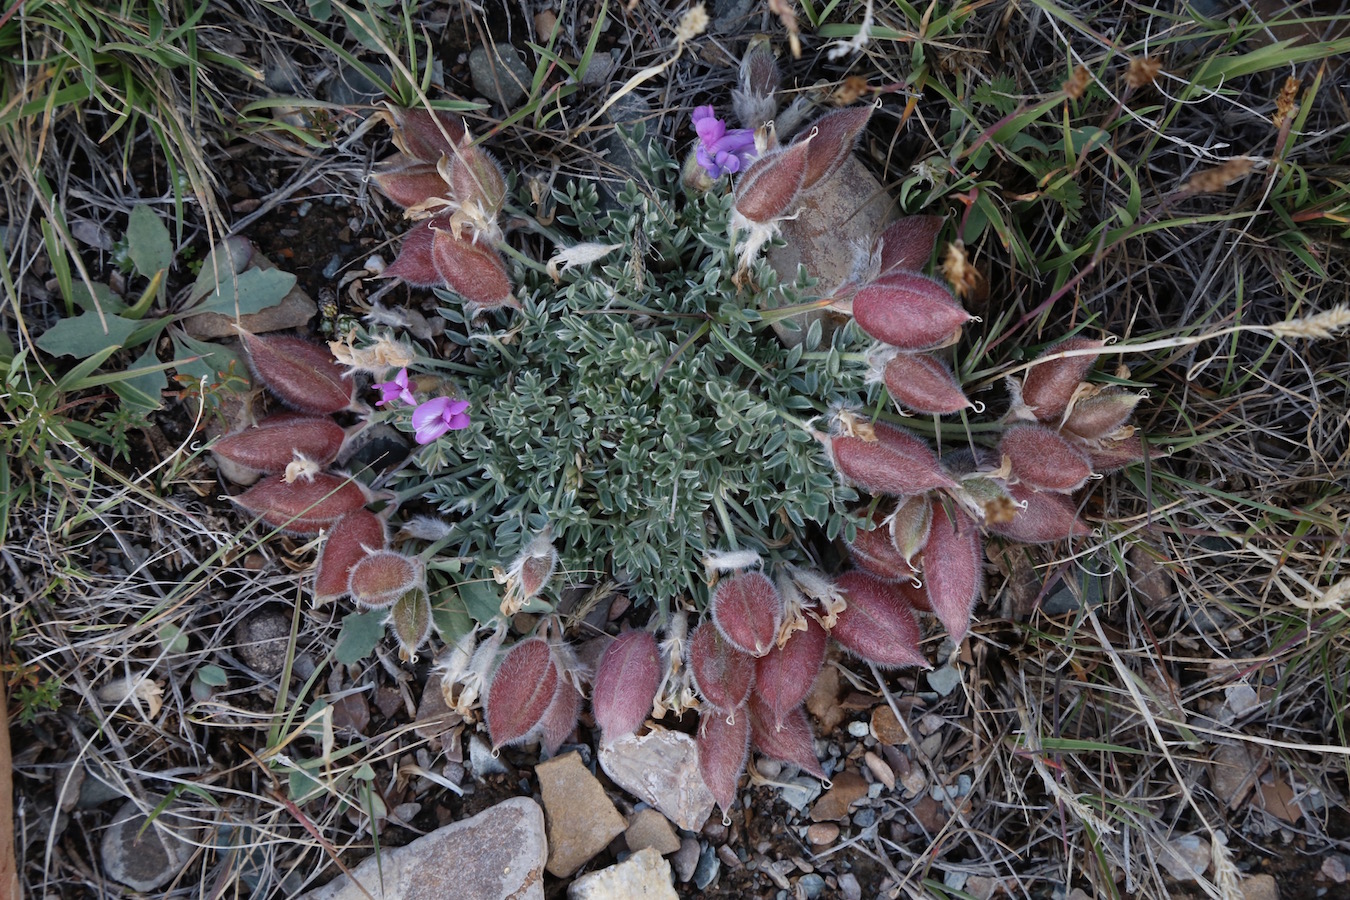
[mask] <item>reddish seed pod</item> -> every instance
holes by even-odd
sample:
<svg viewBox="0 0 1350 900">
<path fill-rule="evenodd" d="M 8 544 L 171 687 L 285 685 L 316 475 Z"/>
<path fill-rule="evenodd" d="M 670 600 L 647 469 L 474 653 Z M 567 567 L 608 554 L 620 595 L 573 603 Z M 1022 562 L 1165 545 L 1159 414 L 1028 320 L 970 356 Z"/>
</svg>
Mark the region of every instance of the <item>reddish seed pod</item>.
<svg viewBox="0 0 1350 900">
<path fill-rule="evenodd" d="M 881 526 L 865 531 L 859 530 L 854 541 L 847 545 L 854 564 L 876 577 L 890 581 L 909 580 L 915 576 L 915 569 L 897 551 L 892 542 L 888 528 Z"/>
<path fill-rule="evenodd" d="M 494 750 L 524 741 L 544 719 L 556 695 L 560 676 L 547 642 L 538 637 L 519 642 L 506 654 L 492 679 L 485 706 L 485 715 Z"/>
<path fill-rule="evenodd" d="M 757 698 L 752 698 L 749 707 L 751 734 L 751 742 L 757 750 L 770 758 L 795 765 L 802 770 L 822 780 L 828 780 L 814 751 L 814 736 L 804 710 L 799 704 L 777 720 L 764 702 Z"/>
<path fill-rule="evenodd" d="M 432 259 L 432 251 L 434 235 L 430 224 L 431 220 L 426 220 L 418 223 L 406 232 L 398 256 L 382 273 L 382 277 L 397 278 L 414 287 L 430 287 L 440 285 L 444 283 Z"/>
<path fill-rule="evenodd" d="M 421 204 L 432 198 L 444 196 L 447 190 L 447 186 L 435 163 L 411 160 L 400 154 L 384 161 L 372 173 L 377 187 L 385 195 L 405 209 Z"/>
<path fill-rule="evenodd" d="M 380 518 L 366 509 L 361 508 L 346 514 L 337 521 L 326 538 L 317 563 L 313 588 L 315 604 L 320 604 L 347 594 L 351 570 L 358 561 L 372 552 L 384 549 L 387 544 L 385 526 Z"/>
<path fill-rule="evenodd" d="M 815 619 L 808 617 L 806 629 L 794 632 L 781 648 L 776 647 L 755 662 L 754 688 L 753 693 L 766 711 L 771 723 L 781 724 L 790 711 L 800 705 L 809 694 L 824 664 L 829 636 Z"/>
<path fill-rule="evenodd" d="M 512 294 L 512 288 L 503 260 L 496 250 L 472 240 L 471 229 L 465 228 L 463 238 L 456 238 L 450 230 L 433 227 L 431 257 L 437 273 L 449 287 L 468 301 L 485 308 L 517 305 Z"/>
<path fill-rule="evenodd" d="M 265 418 L 255 426 L 218 439 L 212 447 L 212 452 L 234 463 L 259 472 L 273 474 L 283 472 L 299 453 L 322 468 L 336 459 L 345 437 L 343 429 L 330 418 L 283 413 Z"/>
<path fill-rule="evenodd" d="M 927 498 L 922 496 L 908 498 L 901 503 L 890 519 L 890 534 L 893 547 L 907 565 L 912 565 L 915 558 L 927 542 L 930 533 L 932 518 L 932 508 Z"/>
<path fill-rule="evenodd" d="M 773 646 L 777 632 L 782 622 L 783 606 L 782 599 L 772 581 L 761 572 L 745 572 L 723 580 L 714 591 L 709 610 L 718 631 L 733 647 L 752 656 L 762 656 Z"/>
<path fill-rule="evenodd" d="M 1106 473 L 1118 470 L 1128 465 L 1142 461 L 1145 454 L 1143 442 L 1137 433 L 1124 438 L 1109 440 L 1098 440 L 1088 451 L 1094 473 Z M 1165 455 L 1166 451 L 1162 449 L 1153 449 L 1148 452 L 1151 459 Z"/>
<path fill-rule="evenodd" d="M 434 113 L 422 108 L 407 108 L 389 107 L 385 115 L 393 129 L 394 145 L 407 156 L 434 164 L 443 156 L 451 156 L 453 143 L 460 140 L 465 132 L 462 115 L 438 110 Z"/>
<path fill-rule="evenodd" d="M 947 630 L 953 642 L 960 644 L 968 629 L 982 579 L 983 545 L 977 524 L 962 510 L 956 508 L 946 509 L 936 498 L 932 503 L 930 535 L 923 551 L 923 566 L 925 591 L 931 608 Z"/>
<path fill-rule="evenodd" d="M 770 224 L 791 213 L 796 206 L 804 181 L 810 149 L 809 139 L 790 145 L 787 149 L 769 153 L 753 162 L 737 181 L 735 191 L 735 211 L 748 221 L 757 224 Z"/>
<path fill-rule="evenodd" d="M 873 493 L 904 496 L 921 494 L 934 489 L 953 487 L 955 483 L 942 468 L 936 456 L 928 444 L 909 432 L 879 422 L 872 424 L 873 441 L 859 436 L 840 435 L 832 437 L 829 445 L 835 466 L 846 478 Z"/>
<path fill-rule="evenodd" d="M 540 742 L 547 755 L 553 756 L 575 729 L 579 719 L 582 697 L 566 674 L 560 674 L 555 694 L 539 725 Z"/>
<path fill-rule="evenodd" d="M 655 639 L 649 631 L 638 630 L 627 632 L 617 637 L 606 649 L 597 668 L 593 687 L 592 708 L 596 724 L 600 728 L 602 745 L 607 745 L 636 731 L 652 710 L 653 701 L 661 679 L 660 653 Z"/>
<path fill-rule="evenodd" d="M 1091 527 L 1078 516 L 1076 506 L 1070 497 L 1062 494 L 1034 490 L 1022 484 L 1012 484 L 1007 487 L 1011 497 L 1025 507 L 1015 511 L 1011 519 L 1003 522 L 988 521 L 987 526 L 992 533 L 1024 543 L 1047 543 L 1091 534 Z"/>
<path fill-rule="evenodd" d="M 745 703 L 753 687 L 755 676 L 755 660 L 726 642 L 711 622 L 704 621 L 692 632 L 687 645 L 687 663 L 696 688 L 706 701 L 714 708 L 726 714 L 732 714 Z"/>
<path fill-rule="evenodd" d="M 858 325 L 869 336 L 899 349 L 912 352 L 934 350 L 951 344 L 959 337 L 961 327 L 972 318 L 942 282 L 916 273 L 896 271 L 880 278 L 859 290 L 853 298 L 852 312 Z"/>
<path fill-rule="evenodd" d="M 918 413 L 941 415 L 953 414 L 971 406 L 953 372 L 945 363 L 929 354 L 915 353 L 899 353 L 888 360 L 883 372 L 883 381 L 890 395 L 904 406 Z"/>
<path fill-rule="evenodd" d="M 237 504 L 269 525 L 300 535 L 313 535 L 330 526 L 343 516 L 363 507 L 368 500 L 358 483 L 322 472 L 311 479 L 299 479 L 289 484 L 277 477 L 264 478 L 247 491 L 232 498 Z"/>
<path fill-rule="evenodd" d="M 449 195 L 462 205 L 475 205 L 490 217 L 494 217 L 502 210 L 506 193 L 506 183 L 500 167 L 494 158 L 465 133 L 459 141 L 449 161 Z"/>
<path fill-rule="evenodd" d="M 1069 493 L 1081 487 L 1093 473 L 1087 454 L 1058 433 L 1044 426 L 1025 422 L 1017 422 L 1007 427 L 1000 441 L 999 452 L 1010 460 L 1013 475 L 1023 483 L 1037 489 Z"/>
<path fill-rule="evenodd" d="M 1103 438 L 1117 431 L 1126 424 L 1142 396 L 1117 387 L 1107 387 L 1090 396 L 1082 397 L 1075 401 L 1061 429 L 1088 441 Z"/>
<path fill-rule="evenodd" d="M 858 571 L 843 573 L 836 581 L 836 586 L 846 597 L 847 607 L 840 615 L 830 635 L 848 650 L 863 659 L 882 667 L 929 666 L 920 648 L 920 631 L 904 583 L 886 582 Z"/>
<path fill-rule="evenodd" d="M 388 607 L 413 588 L 422 586 L 424 579 L 424 570 L 421 561 L 390 550 L 378 550 L 363 557 L 352 567 L 348 583 L 348 592 L 359 605 L 369 608 L 381 608 Z"/>
<path fill-rule="evenodd" d="M 923 215 L 900 217 L 887 227 L 876 241 L 880 254 L 880 274 L 885 275 L 896 270 L 918 272 L 927 264 L 933 253 L 943 222 L 942 217 Z"/>
<path fill-rule="evenodd" d="M 253 371 L 263 385 L 289 406 L 299 411 L 317 415 L 327 415 L 347 409 L 353 402 L 354 385 L 326 347 L 317 346 L 299 338 L 281 335 L 257 336 L 241 330 L 240 335 L 249 357 Z"/>
<path fill-rule="evenodd" d="M 874 110 L 874 105 L 868 104 L 833 111 L 822 116 L 800 134 L 794 143 L 810 141 L 801 191 L 808 191 L 837 172 L 852 153 Z"/>
<path fill-rule="evenodd" d="M 1063 416 L 1073 395 L 1096 361 L 1098 353 L 1077 356 L 1036 363 L 1027 371 L 1021 390 L 1022 401 L 1032 412 L 1037 420 L 1046 423 L 1057 423 Z M 1104 346 L 1102 341 L 1074 336 L 1047 349 L 1038 359 L 1063 352 L 1082 350 L 1098 350 Z"/>
<path fill-rule="evenodd" d="M 738 783 L 747 762 L 750 737 L 750 716 L 745 714 L 739 715 L 730 721 L 721 711 L 713 710 L 701 715 L 696 741 L 699 757 L 699 768 L 704 781 L 718 804 L 725 812 L 729 811 L 735 799 Z"/>
</svg>

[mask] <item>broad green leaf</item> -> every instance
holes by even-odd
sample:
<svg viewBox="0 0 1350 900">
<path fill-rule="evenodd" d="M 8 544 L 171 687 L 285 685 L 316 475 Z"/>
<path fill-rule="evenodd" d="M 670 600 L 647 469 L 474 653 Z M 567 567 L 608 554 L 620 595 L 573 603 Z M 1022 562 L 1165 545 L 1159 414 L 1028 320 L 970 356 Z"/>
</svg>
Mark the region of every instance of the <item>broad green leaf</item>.
<svg viewBox="0 0 1350 900">
<path fill-rule="evenodd" d="M 226 673 L 220 666 L 214 665 L 204 665 L 197 670 L 196 677 L 203 683 L 213 687 L 222 687 L 228 684 L 228 678 Z"/>
<path fill-rule="evenodd" d="M 169 653 L 180 654 L 186 652 L 189 646 L 189 639 L 182 629 L 172 624 L 166 624 L 159 629 L 158 636 L 160 642 L 165 651 Z"/>
<path fill-rule="evenodd" d="M 158 272 L 169 268 L 173 258 L 173 245 L 167 229 L 149 205 L 141 204 L 134 208 L 129 218 L 127 233 L 127 251 L 138 273 L 147 278 L 152 277 Z"/>
<path fill-rule="evenodd" d="M 469 615 L 476 621 L 486 625 L 499 615 L 501 603 L 500 587 L 494 582 L 489 580 L 466 581 L 458 585 L 458 592 Z"/>
<path fill-rule="evenodd" d="M 386 610 L 373 610 L 365 613 L 353 612 L 344 617 L 334 652 L 335 659 L 344 665 L 353 665 L 370 655 L 383 636 L 385 629 L 383 621 L 387 614 Z"/>
<path fill-rule="evenodd" d="M 110 347 L 120 347 L 132 333 L 142 326 L 140 322 L 110 314 L 101 317 L 95 312 L 86 312 L 73 318 L 64 319 L 42 334 L 35 342 L 39 348 L 54 356 L 71 356 L 83 358 Z"/>
<path fill-rule="evenodd" d="M 72 282 L 70 300 L 83 310 L 94 311 L 101 308 L 104 313 L 119 313 L 126 309 L 126 303 L 112 291 L 107 285 L 100 283 L 93 283 L 93 290 L 92 295 L 88 286 L 81 281 Z"/>
<path fill-rule="evenodd" d="M 163 368 L 151 368 L 161 366 L 152 343 L 130 369 L 118 375 L 124 376 L 110 383 L 110 387 L 122 400 L 124 404 L 137 411 L 145 413 L 159 409 L 162 405 L 162 393 L 167 387 L 167 377 Z M 137 371 L 145 367 L 146 371 Z"/>
<path fill-rule="evenodd" d="M 218 283 L 243 270 L 253 257 L 253 247 L 247 239 L 237 235 L 226 238 L 217 245 L 203 263 L 187 301 L 188 305 L 194 304 L 203 298 L 216 291 Z"/>
<path fill-rule="evenodd" d="M 437 602 L 432 606 L 432 624 L 445 643 L 453 643 L 473 629 L 474 623 L 457 591 L 451 586 L 438 593 Z"/>
<path fill-rule="evenodd" d="M 244 378 L 248 370 L 237 354 L 222 345 L 199 341 L 183 334 L 174 334 L 172 338 L 175 350 L 176 371 L 180 376 L 189 378 L 195 383 L 205 378 L 208 386 L 223 382 L 229 376 Z"/>
<path fill-rule="evenodd" d="M 199 304 L 185 311 L 182 316 L 187 317 L 209 312 L 214 312 L 233 318 L 237 315 L 247 315 L 277 305 L 296 285 L 296 276 L 278 269 L 263 270 L 255 268 L 227 277 L 216 289 Z"/>
</svg>

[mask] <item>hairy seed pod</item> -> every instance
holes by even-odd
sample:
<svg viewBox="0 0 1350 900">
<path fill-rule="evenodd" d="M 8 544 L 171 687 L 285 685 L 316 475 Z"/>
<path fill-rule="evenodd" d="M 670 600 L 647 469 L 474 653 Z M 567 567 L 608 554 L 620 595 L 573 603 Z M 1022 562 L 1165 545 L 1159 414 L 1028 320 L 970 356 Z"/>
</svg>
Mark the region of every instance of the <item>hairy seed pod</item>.
<svg viewBox="0 0 1350 900">
<path fill-rule="evenodd" d="M 725 714 L 731 715 L 746 702 L 754 683 L 755 675 L 755 660 L 723 639 L 711 622 L 705 621 L 694 630 L 689 639 L 687 649 L 687 664 L 695 686 L 708 704 Z"/>
<path fill-rule="evenodd" d="M 543 720 L 556 695 L 560 676 L 547 642 L 539 638 L 530 638 L 516 644 L 504 657 L 492 679 L 485 706 L 485 715 L 494 750 L 525 741 Z"/>
<path fill-rule="evenodd" d="M 654 635 L 644 630 L 635 630 L 619 635 L 606 649 L 596 670 L 592 696 L 592 708 L 595 721 L 601 732 L 601 743 L 606 746 L 621 738 L 634 733 L 652 711 L 653 701 L 661 679 L 661 666 L 659 650 Z"/>
<path fill-rule="evenodd" d="M 1034 363 L 1025 376 L 1021 389 L 1021 401 L 1040 422 L 1057 423 L 1063 416 L 1074 394 L 1093 366 L 1099 354 L 1092 353 L 1083 355 Z M 1102 341 L 1075 336 L 1052 346 L 1042 353 L 1038 359 L 1069 351 L 1098 350 L 1104 346 Z"/>
<path fill-rule="evenodd" d="M 874 110 L 874 105 L 868 104 L 833 111 L 820 117 L 799 135 L 795 142 L 810 141 L 804 176 L 801 188 L 803 192 L 810 190 L 836 173 L 852 153 Z"/>
<path fill-rule="evenodd" d="M 909 498 L 900 504 L 890 519 L 889 527 L 892 545 L 901 558 L 912 568 L 914 560 L 928 540 L 932 521 L 932 507 L 927 498 L 922 496 Z"/>
<path fill-rule="evenodd" d="M 963 325 L 971 319 L 970 315 L 955 299 L 946 284 L 918 273 L 894 271 L 861 288 L 854 296 L 852 310 L 854 318 L 860 328 L 871 337 L 904 351 L 917 352 L 933 350 L 949 345 L 958 339 Z"/>
<path fill-rule="evenodd" d="M 299 338 L 281 335 L 257 336 L 241 330 L 240 336 L 247 351 L 254 374 L 265 387 L 289 406 L 299 411 L 316 415 L 327 415 L 347 409 L 353 404 L 354 384 L 326 347 L 321 347 Z"/>
<path fill-rule="evenodd" d="M 799 704 L 778 719 L 761 699 L 752 697 L 749 708 L 749 718 L 751 730 L 751 743 L 758 751 L 772 759 L 791 764 L 823 781 L 828 780 L 814 749 L 814 736 L 804 710 Z"/>
<path fill-rule="evenodd" d="M 894 548 L 888 528 L 880 526 L 866 531 L 860 529 L 857 533 L 855 540 L 847 545 L 850 557 L 856 566 L 879 578 L 890 581 L 911 580 L 915 574 L 915 568 Z"/>
<path fill-rule="evenodd" d="M 1115 439 L 1102 439 L 1093 443 L 1088 452 L 1093 471 L 1100 473 L 1108 473 L 1143 460 L 1145 454 L 1143 442 L 1137 433 L 1129 436 Z M 1149 451 L 1150 458 L 1158 458 L 1166 453 L 1161 449 L 1154 449 Z"/>
<path fill-rule="evenodd" d="M 929 445 L 910 432 L 878 422 L 872 424 L 873 441 L 861 436 L 839 435 L 831 437 L 829 446 L 836 469 L 846 478 L 872 493 L 902 496 L 922 494 L 930 490 L 953 487 L 954 483 L 942 467 Z"/>
<path fill-rule="evenodd" d="M 930 535 L 923 551 L 924 586 L 930 607 L 945 627 L 954 643 L 959 644 L 968 630 L 982 579 L 983 544 L 977 524 L 960 509 L 945 509 L 935 498 L 932 503 Z"/>
<path fill-rule="evenodd" d="M 288 483 L 277 477 L 264 478 L 247 491 L 232 498 L 234 502 L 269 525 L 300 535 L 313 535 L 330 526 L 343 516 L 363 507 L 368 499 L 362 488 L 355 482 L 330 474 L 322 473 L 309 480 L 301 479 Z"/>
<path fill-rule="evenodd" d="M 393 262 L 383 270 L 382 277 L 400 279 L 412 287 L 430 287 L 444 284 L 443 278 L 437 270 L 432 257 L 434 234 L 429 219 L 418 223 L 406 232 L 398 255 Z"/>
<path fill-rule="evenodd" d="M 1062 494 L 1034 490 L 1022 484 L 1008 485 L 1010 496 L 1021 505 L 1007 521 L 986 522 L 989 532 L 1024 543 L 1047 543 L 1091 534 L 1091 527 L 1078 516 L 1076 505 L 1070 497 Z"/>
<path fill-rule="evenodd" d="M 751 38 L 740 63 L 738 85 L 732 92 L 732 108 L 742 127 L 753 130 L 761 127 L 776 115 L 779 105 L 775 96 L 780 84 L 780 74 L 769 36 L 760 34 Z"/>
<path fill-rule="evenodd" d="M 372 173 L 376 185 L 382 193 L 405 209 L 423 204 L 429 199 L 444 196 L 447 186 L 435 163 L 408 159 L 400 153 L 378 164 Z"/>
<path fill-rule="evenodd" d="M 781 724 L 789 712 L 800 705 L 809 694 L 824 664 L 829 637 L 817 621 L 807 616 L 805 629 L 793 633 L 781 648 L 777 647 L 755 661 L 754 694 L 767 712 L 770 721 L 775 724 Z"/>
<path fill-rule="evenodd" d="M 735 648 L 752 656 L 763 656 L 772 646 L 782 621 L 783 601 L 772 581 L 761 572 L 745 572 L 723 580 L 714 591 L 709 608 L 712 619 L 721 635 Z"/>
<path fill-rule="evenodd" d="M 844 647 L 862 659 L 884 668 L 929 665 L 920 648 L 920 631 L 903 583 L 885 582 L 858 571 L 849 571 L 839 576 L 835 586 L 845 595 L 848 606 L 840 615 L 830 635 Z"/>
<path fill-rule="evenodd" d="M 926 265 L 932 256 L 943 222 L 942 217 L 926 215 L 904 216 L 893 222 L 882 232 L 877 241 L 877 250 L 880 256 L 880 274 L 885 275 L 897 270 L 918 272 Z"/>
<path fill-rule="evenodd" d="M 390 550 L 378 550 L 363 557 L 352 567 L 347 589 L 356 603 L 367 608 L 383 608 L 389 606 L 410 591 L 424 586 L 425 574 L 421 561 Z"/>
<path fill-rule="evenodd" d="M 452 153 L 453 143 L 459 141 L 466 132 L 461 114 L 442 111 L 431 112 L 423 108 L 402 108 L 389 106 L 382 115 L 392 125 L 394 145 L 404 154 L 415 159 L 433 163 Z"/>
<path fill-rule="evenodd" d="M 538 727 L 541 745 L 547 755 L 554 756 L 576 727 L 579 719 L 582 698 L 571 679 L 561 673 L 554 696 Z"/>
<path fill-rule="evenodd" d="M 211 447 L 213 453 L 243 467 L 262 473 L 275 474 L 283 471 L 299 454 L 323 468 L 333 462 L 341 449 L 345 436 L 343 429 L 330 418 L 283 413 L 267 417 L 253 427 L 219 438 Z"/>
<path fill-rule="evenodd" d="M 405 661 L 415 660 L 417 650 L 429 639 L 432 620 L 432 612 L 427 592 L 423 587 L 417 586 L 407 591 L 394 602 L 390 611 L 390 624 L 400 648 L 400 657 Z"/>
<path fill-rule="evenodd" d="M 888 392 L 902 405 L 917 413 L 940 415 L 953 414 L 971 406 L 952 370 L 943 362 L 930 354 L 918 353 L 899 353 L 888 359 L 883 372 L 883 380 Z"/>
<path fill-rule="evenodd" d="M 1058 433 L 1042 425 L 1024 422 L 1017 422 L 1007 427 L 1000 441 L 998 451 L 1010 461 L 1013 475 L 1021 482 L 1034 488 L 1065 493 L 1069 493 L 1081 487 L 1093 473 L 1087 454 Z"/>
<path fill-rule="evenodd" d="M 502 209 L 506 194 L 506 183 L 500 166 L 491 154 L 475 143 L 467 131 L 458 142 L 453 153 L 449 155 L 449 196 L 463 206 L 475 206 L 490 218 L 494 218 Z"/>
<path fill-rule="evenodd" d="M 712 710 L 702 713 L 696 739 L 700 772 L 707 787 L 723 812 L 728 812 L 735 800 L 738 783 L 747 762 L 751 727 L 748 715 L 741 715 L 730 721 L 721 711 Z"/>
<path fill-rule="evenodd" d="M 361 558 L 388 546 L 384 521 L 368 510 L 361 508 L 344 515 L 335 523 L 326 538 L 317 562 L 313 587 L 314 603 L 319 605 L 347 594 L 351 570 Z"/>
<path fill-rule="evenodd" d="M 449 287 L 468 301 L 484 308 L 494 308 L 504 306 L 518 306 L 512 294 L 512 287 L 503 260 L 497 251 L 481 243 L 475 243 L 467 233 L 464 238 L 456 238 L 451 230 L 433 227 L 431 257 L 437 273 Z"/>
<path fill-rule="evenodd" d="M 799 143 L 795 143 L 784 150 L 769 153 L 754 161 L 737 180 L 735 191 L 735 211 L 748 222 L 762 225 L 772 223 L 791 213 L 797 204 L 806 172 L 810 140 Z"/>
<path fill-rule="evenodd" d="M 1073 402 L 1061 430 L 1090 441 L 1104 438 L 1116 432 L 1128 421 L 1142 395 L 1117 387 L 1106 387 L 1088 396 L 1081 396 Z"/>
</svg>

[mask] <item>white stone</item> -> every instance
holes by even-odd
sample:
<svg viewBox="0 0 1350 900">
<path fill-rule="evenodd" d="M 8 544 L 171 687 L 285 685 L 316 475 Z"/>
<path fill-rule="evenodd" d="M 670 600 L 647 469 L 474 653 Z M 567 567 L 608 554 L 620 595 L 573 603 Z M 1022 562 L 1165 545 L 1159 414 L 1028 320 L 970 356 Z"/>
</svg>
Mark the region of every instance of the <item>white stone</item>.
<svg viewBox="0 0 1350 900">
<path fill-rule="evenodd" d="M 628 736 L 599 749 L 599 765 L 618 786 L 657 809 L 677 826 L 688 831 L 699 831 L 711 813 L 715 802 L 699 771 L 697 747 L 693 738 L 682 733 L 656 727 L 642 737 Z"/>
<path fill-rule="evenodd" d="M 678 896 L 673 887 L 671 866 L 655 849 L 649 847 L 632 854 L 623 862 L 578 878 L 568 889 L 569 900 L 677 900 Z"/>
</svg>

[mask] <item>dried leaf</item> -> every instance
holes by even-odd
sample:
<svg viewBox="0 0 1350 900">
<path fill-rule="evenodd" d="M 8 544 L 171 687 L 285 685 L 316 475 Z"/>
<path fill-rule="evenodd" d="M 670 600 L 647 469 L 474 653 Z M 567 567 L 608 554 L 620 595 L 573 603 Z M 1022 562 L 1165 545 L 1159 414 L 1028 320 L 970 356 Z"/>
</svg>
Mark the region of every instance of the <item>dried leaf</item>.
<svg viewBox="0 0 1350 900">
<path fill-rule="evenodd" d="M 349 408 L 353 402 L 354 385 L 328 349 L 298 338 L 281 335 L 257 336 L 241 330 L 240 335 L 247 351 L 254 374 L 272 393 L 294 409 L 316 415 L 329 415 Z"/>
<path fill-rule="evenodd" d="M 659 652 L 654 636 L 646 630 L 635 630 L 619 635 L 606 649 L 596 670 L 592 698 L 593 715 L 601 733 L 602 744 L 607 745 L 636 731 L 651 712 L 656 692 L 660 684 L 662 671 Z"/>
<path fill-rule="evenodd" d="M 704 621 L 691 634 L 687 647 L 687 663 L 696 687 L 707 703 L 724 714 L 734 716 L 736 710 L 746 702 L 753 686 L 755 674 L 755 662 L 753 658 L 738 650 L 721 637 L 712 622 Z"/>
<path fill-rule="evenodd" d="M 773 646 L 783 613 L 783 601 L 772 581 L 761 572 L 746 572 L 721 581 L 713 594 L 709 609 L 712 619 L 721 635 L 735 648 L 752 656 L 763 656 Z"/>
<path fill-rule="evenodd" d="M 539 638 L 531 638 L 518 643 L 506 654 L 492 679 L 485 706 L 486 719 L 494 750 L 524 741 L 544 719 L 556 694 L 560 677 L 547 642 Z"/>
<path fill-rule="evenodd" d="M 863 659 L 882 667 L 930 666 L 920 647 L 920 631 L 908 596 L 915 590 L 906 583 L 886 582 L 861 572 L 853 571 L 842 574 L 836 581 L 836 585 L 846 597 L 848 604 L 831 631 L 831 636 L 846 649 Z"/>
</svg>

